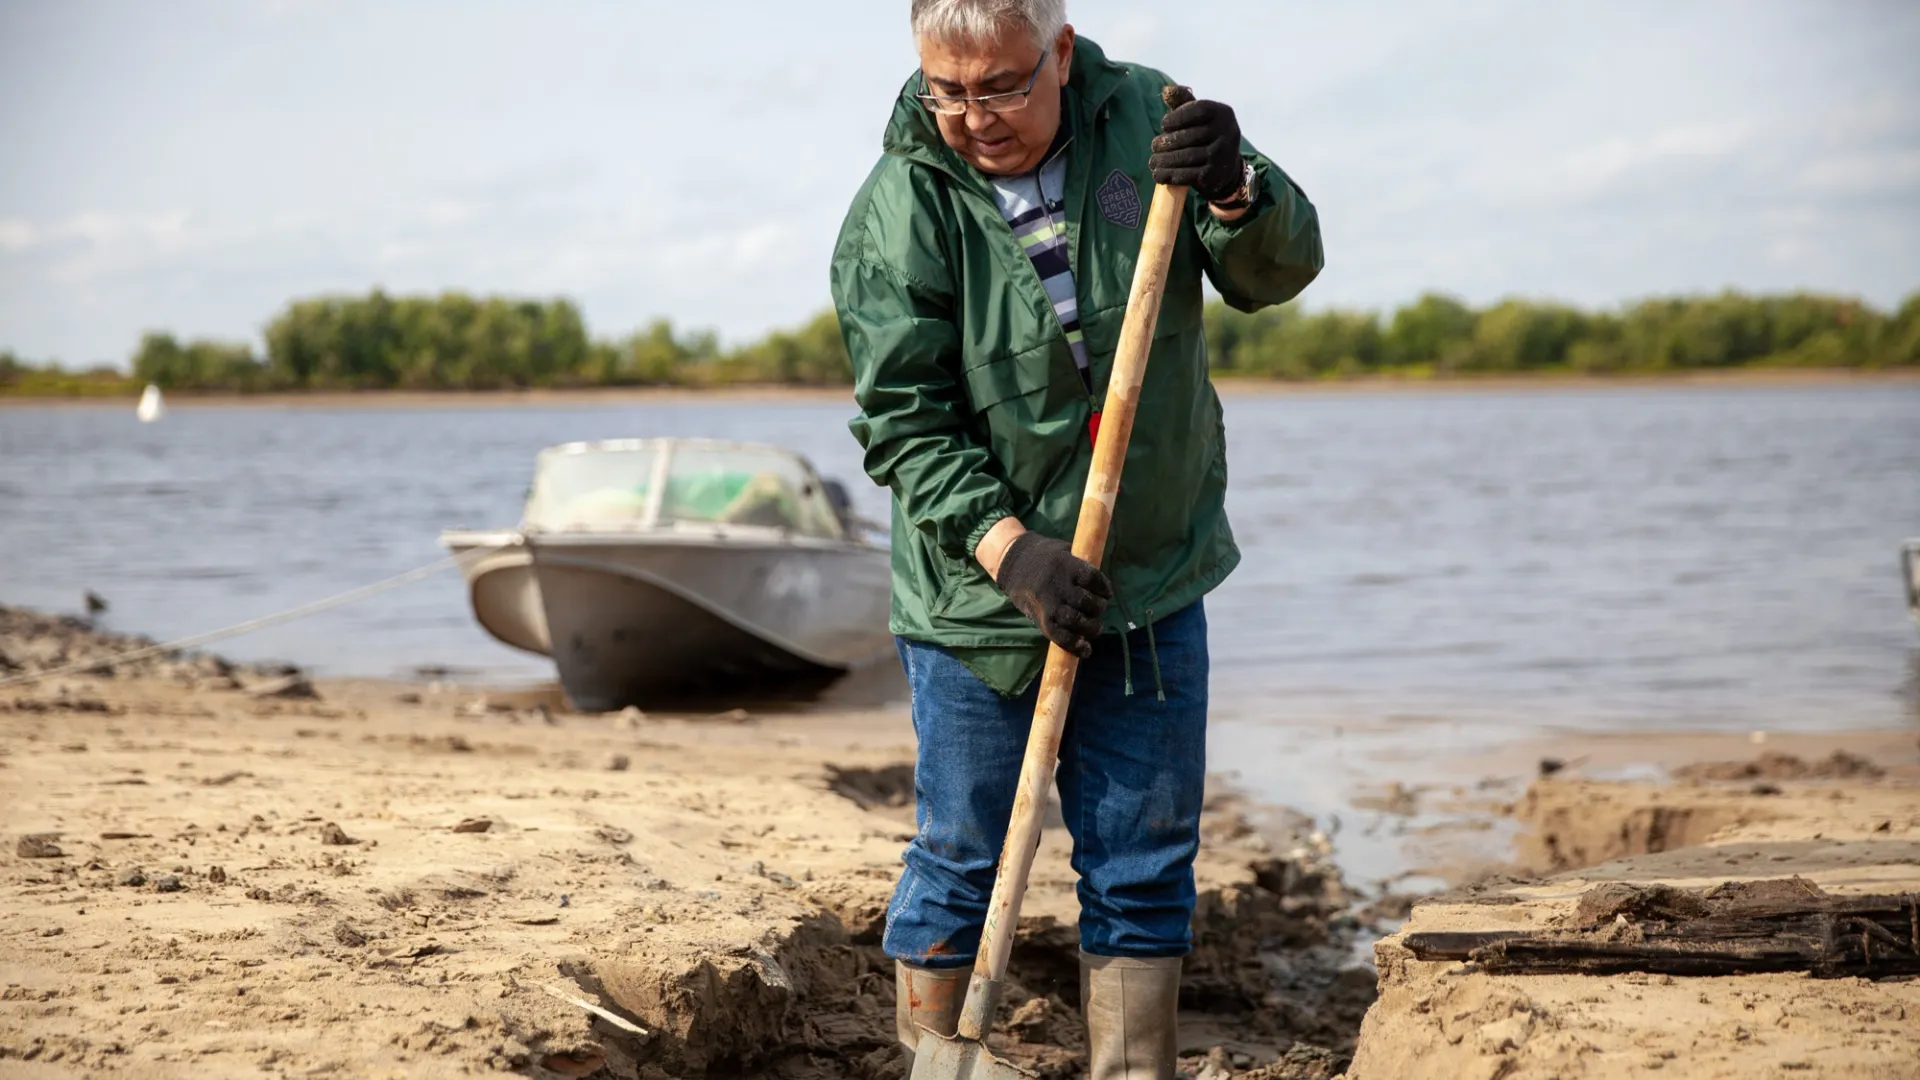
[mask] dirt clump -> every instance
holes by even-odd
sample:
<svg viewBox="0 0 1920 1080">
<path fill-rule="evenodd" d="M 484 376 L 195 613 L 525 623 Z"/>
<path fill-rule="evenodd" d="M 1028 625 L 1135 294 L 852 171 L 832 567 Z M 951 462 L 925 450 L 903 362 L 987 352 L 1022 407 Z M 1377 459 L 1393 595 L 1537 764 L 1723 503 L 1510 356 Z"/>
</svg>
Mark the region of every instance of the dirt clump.
<svg viewBox="0 0 1920 1080">
<path fill-rule="evenodd" d="M 897 763 L 876 768 L 833 764 L 827 766 L 828 784 L 831 790 L 852 801 L 863 809 L 912 806 L 914 799 L 914 766 L 909 763 Z"/>
<path fill-rule="evenodd" d="M 305 683 L 298 669 L 283 665 L 238 665 L 217 656 L 179 651 L 152 653 L 130 660 L 115 660 L 120 656 L 149 649 L 157 643 L 145 636 L 107 632 L 85 617 L 53 615 L 0 604 L 0 679 L 52 672 L 91 663 L 96 666 L 81 667 L 77 674 L 92 678 L 128 678 L 161 679 L 205 689 L 240 690 L 242 677 L 255 680 L 295 680 Z"/>
<path fill-rule="evenodd" d="M 1704 917 L 1710 909 L 1698 893 L 1658 883 L 1644 886 L 1621 882 L 1603 882 L 1581 895 L 1575 909 L 1574 924 L 1578 926 L 1598 926 L 1622 918 L 1638 920 L 1653 919 L 1667 920 Z"/>
<path fill-rule="evenodd" d="M 1771 810 L 1739 790 L 1665 788 L 1625 791 L 1615 785 L 1554 777 L 1534 781 L 1512 811 L 1524 830 L 1517 843 L 1517 860 L 1522 870 L 1541 874 L 1563 872 L 1627 856 L 1658 853 L 1699 844 L 1725 826 L 1764 819 Z"/>
<path fill-rule="evenodd" d="M 59 834 L 28 834 L 17 839 L 15 853 L 17 857 L 26 859 L 63 858 L 66 852 L 58 845 Z"/>
<path fill-rule="evenodd" d="M 1886 770 L 1862 756 L 1836 748 L 1827 758 L 1811 761 L 1789 753 L 1770 751 L 1751 761 L 1694 763 L 1674 769 L 1675 777 L 1682 780 L 1722 782 L 1735 781 L 1827 780 L 1838 779 L 1878 779 L 1886 775 Z"/>
<path fill-rule="evenodd" d="M 1227 1067 L 1230 1063 L 1224 1054 L 1210 1055 L 1205 1067 L 1193 1071 L 1194 1080 L 1339 1080 L 1351 1055 L 1342 1055 L 1326 1048 L 1297 1043 L 1286 1051 L 1278 1061 L 1243 1072 L 1232 1071 Z"/>
</svg>

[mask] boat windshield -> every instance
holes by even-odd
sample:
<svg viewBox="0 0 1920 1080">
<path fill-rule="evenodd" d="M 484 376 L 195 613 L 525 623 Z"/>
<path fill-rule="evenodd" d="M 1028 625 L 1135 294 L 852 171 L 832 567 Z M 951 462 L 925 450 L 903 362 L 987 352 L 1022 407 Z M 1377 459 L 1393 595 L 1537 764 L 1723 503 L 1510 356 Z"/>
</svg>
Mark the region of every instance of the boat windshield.
<svg viewBox="0 0 1920 1080">
<path fill-rule="evenodd" d="M 818 479 L 800 459 L 777 450 L 748 447 L 668 444 L 663 489 L 657 501 L 652 497 L 663 448 L 656 443 L 629 446 L 572 448 L 542 453 L 524 515 L 526 526 L 549 531 L 620 531 L 687 523 L 710 523 L 768 527 L 821 538 L 841 538 L 844 530 Z"/>
</svg>

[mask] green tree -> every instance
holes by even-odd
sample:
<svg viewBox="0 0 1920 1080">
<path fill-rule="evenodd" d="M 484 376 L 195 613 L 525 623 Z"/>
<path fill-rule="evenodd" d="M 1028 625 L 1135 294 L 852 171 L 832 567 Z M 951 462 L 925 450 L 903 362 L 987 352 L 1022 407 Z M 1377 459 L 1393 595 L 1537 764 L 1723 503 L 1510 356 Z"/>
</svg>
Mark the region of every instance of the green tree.
<svg viewBox="0 0 1920 1080">
<path fill-rule="evenodd" d="M 184 351 L 172 334 L 150 331 L 143 335 L 132 362 L 132 369 L 136 379 L 170 389 L 184 386 L 189 375 Z"/>
<path fill-rule="evenodd" d="M 1453 297 L 1428 292 L 1411 305 L 1398 309 L 1390 321 L 1382 342 L 1384 363 L 1394 367 L 1439 366 L 1465 348 L 1474 336 L 1477 318 L 1472 309 Z"/>
<path fill-rule="evenodd" d="M 1908 296 L 1897 311 L 1885 325 L 1879 351 L 1880 363 L 1892 366 L 1920 366 L 1920 290 Z"/>
<path fill-rule="evenodd" d="M 581 383 L 594 358 L 579 309 L 569 301 L 490 298 L 479 300 L 460 292 L 447 292 L 438 297 L 392 298 L 377 289 L 366 297 L 323 297 L 293 302 L 267 326 L 268 366 L 272 379 L 288 386 L 319 389 L 428 388 L 487 389 Z"/>
<path fill-rule="evenodd" d="M 139 382 L 156 384 L 165 389 L 254 391 L 266 388 L 266 370 L 246 344 L 197 339 L 183 345 L 169 333 L 150 332 L 144 335 L 132 363 L 134 378 Z"/>
<path fill-rule="evenodd" d="M 1465 349 L 1446 358 L 1445 366 L 1473 371 L 1510 372 L 1544 369 L 1566 365 L 1570 347 L 1585 334 L 1586 316 L 1571 308 L 1555 304 L 1540 304 L 1508 299 L 1478 315 L 1472 337 Z"/>
<path fill-rule="evenodd" d="M 605 350 L 596 366 L 595 381 L 604 385 L 672 385 L 685 382 L 690 374 L 688 367 L 695 359 L 695 350 L 676 336 L 669 320 L 658 317 L 644 330 L 629 336 L 616 345 L 598 346 Z"/>
<path fill-rule="evenodd" d="M 852 367 L 834 312 L 828 311 L 818 315 L 795 331 L 777 331 L 760 341 L 746 346 L 722 358 L 717 367 L 727 381 L 800 385 L 833 385 L 851 383 Z"/>
</svg>

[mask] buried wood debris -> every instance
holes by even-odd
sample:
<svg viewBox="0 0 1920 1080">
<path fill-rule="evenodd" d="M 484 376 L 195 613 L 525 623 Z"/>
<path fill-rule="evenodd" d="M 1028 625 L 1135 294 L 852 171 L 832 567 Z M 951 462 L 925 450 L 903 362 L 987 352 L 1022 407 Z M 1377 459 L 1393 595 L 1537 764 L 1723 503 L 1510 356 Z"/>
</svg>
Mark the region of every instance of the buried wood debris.
<svg viewBox="0 0 1920 1080">
<path fill-rule="evenodd" d="M 1802 878 L 1724 884 L 1700 893 L 1671 887 L 1608 883 L 1583 896 L 1571 929 L 1542 932 L 1433 932 L 1408 934 L 1404 943 L 1418 960 L 1470 961 L 1495 974 L 1611 974 L 1631 972 L 1692 976 L 1804 971 L 1819 977 L 1859 976 L 1873 978 L 1920 974 L 1920 894 L 1834 896 Z"/>
</svg>

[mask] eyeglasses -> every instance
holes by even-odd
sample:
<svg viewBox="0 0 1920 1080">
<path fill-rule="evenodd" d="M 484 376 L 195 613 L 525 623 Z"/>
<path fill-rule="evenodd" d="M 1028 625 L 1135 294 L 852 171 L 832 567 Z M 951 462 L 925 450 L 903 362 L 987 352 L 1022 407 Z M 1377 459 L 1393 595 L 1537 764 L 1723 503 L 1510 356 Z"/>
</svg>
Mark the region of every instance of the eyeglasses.
<svg viewBox="0 0 1920 1080">
<path fill-rule="evenodd" d="M 963 115 L 970 104 L 979 103 L 987 112 L 1004 113 L 1020 110 L 1026 106 L 1041 69 L 1051 51 L 1043 49 L 1024 90 L 1014 91 L 970 97 L 937 95 L 930 93 L 920 93 L 915 95 L 931 112 L 944 115 Z M 922 77 L 923 88 L 927 85 L 924 71 Z"/>
</svg>

